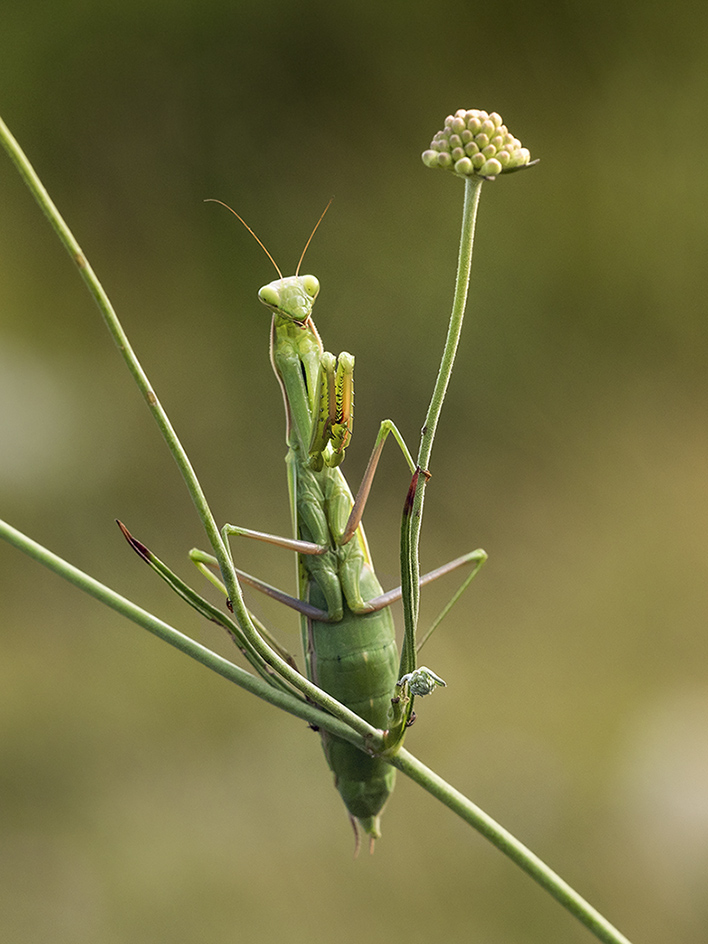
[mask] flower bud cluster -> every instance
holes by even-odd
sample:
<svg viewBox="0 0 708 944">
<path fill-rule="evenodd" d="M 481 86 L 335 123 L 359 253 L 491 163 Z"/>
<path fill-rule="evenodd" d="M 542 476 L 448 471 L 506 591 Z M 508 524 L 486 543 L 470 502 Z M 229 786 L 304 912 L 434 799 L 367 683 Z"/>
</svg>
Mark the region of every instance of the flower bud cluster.
<svg viewBox="0 0 708 944">
<path fill-rule="evenodd" d="M 486 178 L 493 178 L 499 174 L 529 166 L 531 153 L 520 142 L 509 133 L 499 114 L 476 109 L 468 110 L 461 109 L 446 118 L 444 128 L 435 135 L 428 150 L 423 152 L 422 158 L 426 166 L 448 169 L 459 176 L 466 177 L 475 175 Z"/>
</svg>

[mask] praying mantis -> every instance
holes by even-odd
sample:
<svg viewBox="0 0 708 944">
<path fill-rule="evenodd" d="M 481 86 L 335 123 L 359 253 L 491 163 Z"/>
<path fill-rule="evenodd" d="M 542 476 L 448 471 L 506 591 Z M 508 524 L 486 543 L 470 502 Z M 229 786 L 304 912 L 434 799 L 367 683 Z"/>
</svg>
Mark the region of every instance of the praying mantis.
<svg viewBox="0 0 708 944">
<path fill-rule="evenodd" d="M 299 598 L 290 597 L 245 574 L 248 583 L 299 611 L 308 678 L 377 728 L 388 731 L 398 726 L 390 741 L 392 751 L 401 744 L 406 725 L 412 722 L 412 696 L 427 694 L 445 681 L 424 666 L 405 673 L 399 666 L 391 604 L 401 596 L 401 588 L 385 594 L 376 577 L 361 520 L 386 437 L 393 434 L 413 474 L 417 469 L 401 434 L 391 420 L 383 420 L 358 493 L 353 496 L 340 467 L 352 435 L 354 356 L 344 351 L 337 357 L 325 351 L 311 314 L 321 286 L 314 275 L 299 275 L 304 255 L 325 213 L 310 234 L 294 275 L 285 278 L 263 243 L 240 217 L 232 210 L 269 256 L 280 278 L 262 287 L 257 297 L 272 313 L 269 357 L 283 396 L 286 418 L 287 472 L 294 538 L 285 538 L 229 524 L 221 530 L 225 538 L 236 535 L 260 540 L 298 552 Z M 357 823 L 373 841 L 380 836 L 380 815 L 394 786 L 395 770 L 383 757 L 369 756 L 349 743 L 322 731 L 323 749 L 359 841 Z M 466 564 L 473 568 L 453 600 L 466 588 L 488 556 L 479 548 L 422 577 L 421 585 Z M 210 555 L 194 550 L 190 556 L 203 571 L 216 563 Z M 398 707 L 403 699 L 407 710 L 403 715 Z"/>
</svg>

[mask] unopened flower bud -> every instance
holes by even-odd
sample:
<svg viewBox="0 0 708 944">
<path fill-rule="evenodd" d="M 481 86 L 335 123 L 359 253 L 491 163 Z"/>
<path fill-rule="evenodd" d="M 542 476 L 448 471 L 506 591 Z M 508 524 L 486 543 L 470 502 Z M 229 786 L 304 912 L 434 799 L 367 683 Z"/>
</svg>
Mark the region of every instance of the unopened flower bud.
<svg viewBox="0 0 708 944">
<path fill-rule="evenodd" d="M 430 167 L 441 167 L 463 177 L 476 176 L 491 179 L 503 173 L 508 173 L 525 168 L 537 162 L 531 161 L 528 149 L 522 147 L 520 141 L 511 135 L 498 114 L 475 109 L 469 110 L 461 109 L 446 118 L 444 128 L 435 135 L 429 147 L 422 155 L 423 162 Z"/>
</svg>

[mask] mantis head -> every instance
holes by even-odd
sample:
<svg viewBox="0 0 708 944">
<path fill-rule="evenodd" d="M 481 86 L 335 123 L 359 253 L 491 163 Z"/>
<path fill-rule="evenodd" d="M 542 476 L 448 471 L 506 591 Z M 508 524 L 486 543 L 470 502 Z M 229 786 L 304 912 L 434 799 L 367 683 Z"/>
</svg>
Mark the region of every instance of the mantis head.
<svg viewBox="0 0 708 944">
<path fill-rule="evenodd" d="M 209 199 L 204 202 L 217 202 L 235 215 L 258 243 L 271 261 L 278 274 L 279 278 L 261 288 L 258 293 L 260 301 L 282 318 L 295 324 L 304 325 L 310 318 L 314 302 L 319 292 L 320 286 L 316 277 L 311 275 L 298 275 L 307 249 L 333 200 L 329 201 L 312 231 L 303 250 L 294 276 L 284 277 L 271 254 L 261 240 L 236 211 L 220 200 Z"/>
<path fill-rule="evenodd" d="M 310 318 L 313 306 L 320 289 L 319 281 L 314 275 L 296 275 L 275 280 L 260 289 L 258 294 L 259 300 L 280 317 L 298 324 L 304 324 Z"/>
</svg>

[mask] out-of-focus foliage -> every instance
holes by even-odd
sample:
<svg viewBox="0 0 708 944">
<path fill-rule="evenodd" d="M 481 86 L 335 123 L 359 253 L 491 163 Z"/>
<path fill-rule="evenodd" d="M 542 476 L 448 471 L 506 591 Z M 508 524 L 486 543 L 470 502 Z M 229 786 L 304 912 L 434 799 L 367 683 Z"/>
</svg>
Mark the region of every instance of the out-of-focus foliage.
<svg viewBox="0 0 708 944">
<path fill-rule="evenodd" d="M 255 293 L 274 274 L 266 257 L 234 219 L 205 197 L 231 202 L 289 270 L 328 198 L 336 199 L 306 258 L 323 285 L 315 314 L 327 347 L 357 355 L 357 427 L 346 469 L 357 482 L 381 417 L 392 416 L 414 447 L 436 369 L 452 291 L 463 185 L 424 168 L 419 156 L 448 113 L 460 107 L 497 110 L 540 165 L 483 187 L 468 321 L 434 456 L 423 535 L 424 568 L 481 545 L 491 559 L 424 657 L 449 685 L 423 704 L 408 745 L 533 847 L 637 942 L 703 943 L 708 919 L 708 512 L 705 115 L 708 110 L 708 8 L 685 1 L 540 4 L 252 2 L 35 3 L 1 9 L 2 115 L 22 143 L 107 287 L 149 374 L 193 458 L 218 518 L 280 532 L 288 530 L 282 407 L 267 355 L 268 316 Z M 433 800 L 399 778 L 375 856 L 351 863 L 352 836 L 314 734 L 162 646 L 3 545 L 0 549 L 0 938 L 19 944 L 139 944 L 392 941 L 578 942 L 590 939 L 555 903 Z M 185 610 L 130 552 L 112 522 L 116 517 L 187 578 L 186 551 L 204 539 L 176 471 L 72 266 L 7 160 L 0 161 L 0 515 L 196 637 L 230 654 L 229 644 Z M 383 463 L 366 518 L 383 584 L 396 585 L 398 521 L 408 476 L 393 448 Z M 245 544 L 236 547 L 245 567 L 282 586 L 293 586 L 290 555 Z M 257 599 L 253 606 L 296 648 L 295 618 Z M 425 621 L 451 590 L 426 590 Z"/>
</svg>

